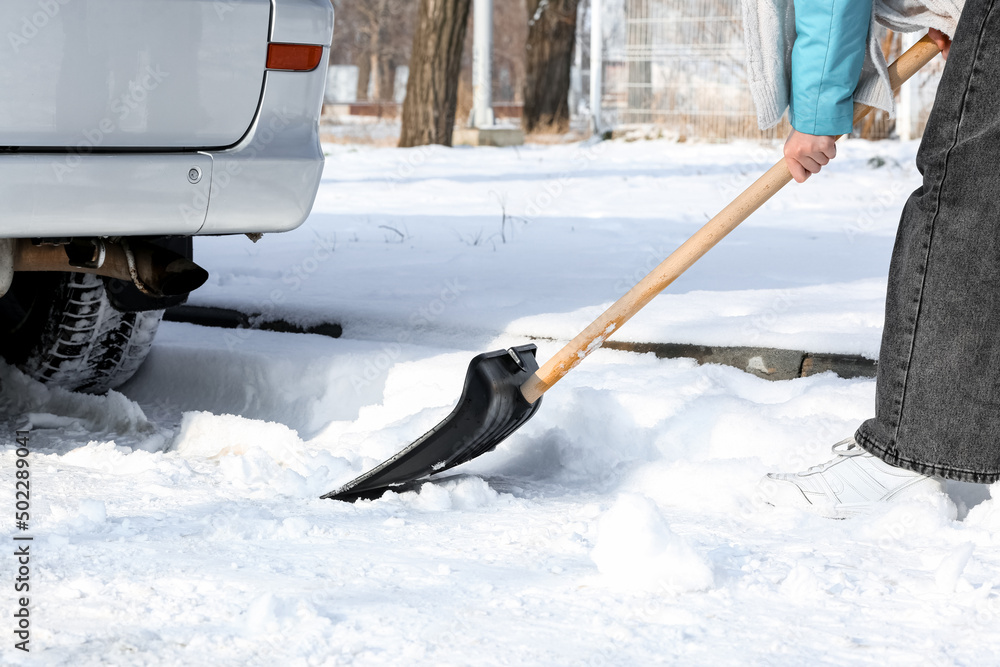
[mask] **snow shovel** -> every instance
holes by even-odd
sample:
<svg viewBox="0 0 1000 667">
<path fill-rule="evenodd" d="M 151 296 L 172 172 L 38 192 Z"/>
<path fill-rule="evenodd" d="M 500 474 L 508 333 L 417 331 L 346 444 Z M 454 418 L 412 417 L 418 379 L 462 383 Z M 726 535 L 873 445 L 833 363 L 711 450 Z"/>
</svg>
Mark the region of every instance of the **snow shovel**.
<svg viewBox="0 0 1000 667">
<path fill-rule="evenodd" d="M 321 497 L 348 501 L 381 496 L 387 489 L 404 490 L 425 477 L 444 471 L 490 451 L 533 416 L 540 406 L 542 395 L 593 351 L 601 347 L 605 340 L 789 181 L 791 177 L 783 158 L 743 192 L 540 368 L 535 359 L 535 345 L 528 345 L 477 355 L 470 364 L 459 403 L 448 417 L 419 439 L 391 458 L 337 490 Z M 889 66 L 890 81 L 894 91 L 940 51 L 926 35 Z M 871 107 L 855 103 L 854 123 L 871 111 Z"/>
</svg>

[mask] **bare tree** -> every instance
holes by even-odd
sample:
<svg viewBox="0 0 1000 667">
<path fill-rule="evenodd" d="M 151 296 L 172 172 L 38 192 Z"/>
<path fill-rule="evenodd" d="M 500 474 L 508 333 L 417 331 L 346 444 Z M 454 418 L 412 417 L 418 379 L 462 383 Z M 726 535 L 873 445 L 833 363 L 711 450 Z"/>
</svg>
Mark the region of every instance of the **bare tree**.
<svg viewBox="0 0 1000 667">
<path fill-rule="evenodd" d="M 562 133 L 568 131 L 570 118 L 568 98 L 572 57 L 575 40 L 578 0 L 527 0 L 528 22 L 528 33 L 526 45 L 526 69 L 522 123 L 525 132 L 539 132 Z"/>
<path fill-rule="evenodd" d="M 402 116 L 402 126 L 399 147 L 409 147 L 430 144 L 451 145 L 455 119 L 459 75 L 462 63 L 462 51 L 468 23 L 470 0 L 421 0 L 410 60 L 410 71 Z"/>
</svg>

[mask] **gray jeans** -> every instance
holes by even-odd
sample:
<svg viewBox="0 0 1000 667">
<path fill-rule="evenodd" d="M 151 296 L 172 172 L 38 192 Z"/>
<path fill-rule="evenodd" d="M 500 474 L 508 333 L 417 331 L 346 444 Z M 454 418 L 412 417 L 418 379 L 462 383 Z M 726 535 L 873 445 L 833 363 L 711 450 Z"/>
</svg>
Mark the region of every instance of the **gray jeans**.
<svg viewBox="0 0 1000 667">
<path fill-rule="evenodd" d="M 863 423 L 854 437 L 863 448 L 896 467 L 968 482 L 989 483 L 1000 479 L 1000 0 L 967 0 L 916 160 L 924 183 L 905 203 L 890 267 L 885 323 L 877 374 L 876 417 Z"/>
</svg>

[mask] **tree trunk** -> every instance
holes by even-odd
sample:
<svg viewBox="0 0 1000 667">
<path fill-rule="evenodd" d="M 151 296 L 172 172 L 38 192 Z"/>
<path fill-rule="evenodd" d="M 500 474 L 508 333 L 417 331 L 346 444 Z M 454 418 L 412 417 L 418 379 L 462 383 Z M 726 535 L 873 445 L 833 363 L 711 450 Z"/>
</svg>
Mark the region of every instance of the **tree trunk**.
<svg viewBox="0 0 1000 667">
<path fill-rule="evenodd" d="M 448 146 L 452 144 L 462 52 L 468 21 L 470 0 L 421 0 L 410 63 L 410 71 L 402 115 L 402 125 L 399 147 L 409 147 L 430 144 L 442 144 Z"/>
<path fill-rule="evenodd" d="M 387 102 L 394 102 L 395 81 L 396 65 L 394 60 L 390 58 L 383 58 L 380 62 L 378 75 L 380 96 L 378 101 Z"/>
<path fill-rule="evenodd" d="M 371 79 L 371 100 L 377 102 L 382 101 L 381 86 L 382 81 L 381 76 L 380 57 L 377 48 L 373 48 L 370 58 L 369 71 Z"/>
<path fill-rule="evenodd" d="M 529 27 L 526 45 L 526 69 L 522 123 L 525 132 L 565 133 L 569 128 L 570 113 L 568 102 L 572 56 L 575 41 L 578 0 L 526 0 Z"/>
<path fill-rule="evenodd" d="M 357 61 L 358 71 L 358 77 L 356 89 L 356 100 L 360 102 L 368 99 L 369 79 L 371 70 L 370 68 L 371 62 L 370 58 L 366 53 L 361 53 Z"/>
</svg>

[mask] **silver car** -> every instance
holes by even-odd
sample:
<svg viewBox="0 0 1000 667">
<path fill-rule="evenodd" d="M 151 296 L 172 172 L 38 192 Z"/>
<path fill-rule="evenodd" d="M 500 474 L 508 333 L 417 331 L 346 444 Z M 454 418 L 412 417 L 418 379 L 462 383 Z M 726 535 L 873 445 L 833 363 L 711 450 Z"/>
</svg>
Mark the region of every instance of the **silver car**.
<svg viewBox="0 0 1000 667">
<path fill-rule="evenodd" d="M 179 303 L 208 276 L 192 261 L 193 235 L 258 234 L 294 229 L 308 216 L 318 188 L 324 161 L 318 130 L 333 23 L 331 0 L 3 0 L 0 14 L 0 154 L 0 353 L 36 379 L 73 389 L 102 392 L 121 384 L 135 372 L 147 353 L 164 309 Z"/>
</svg>

